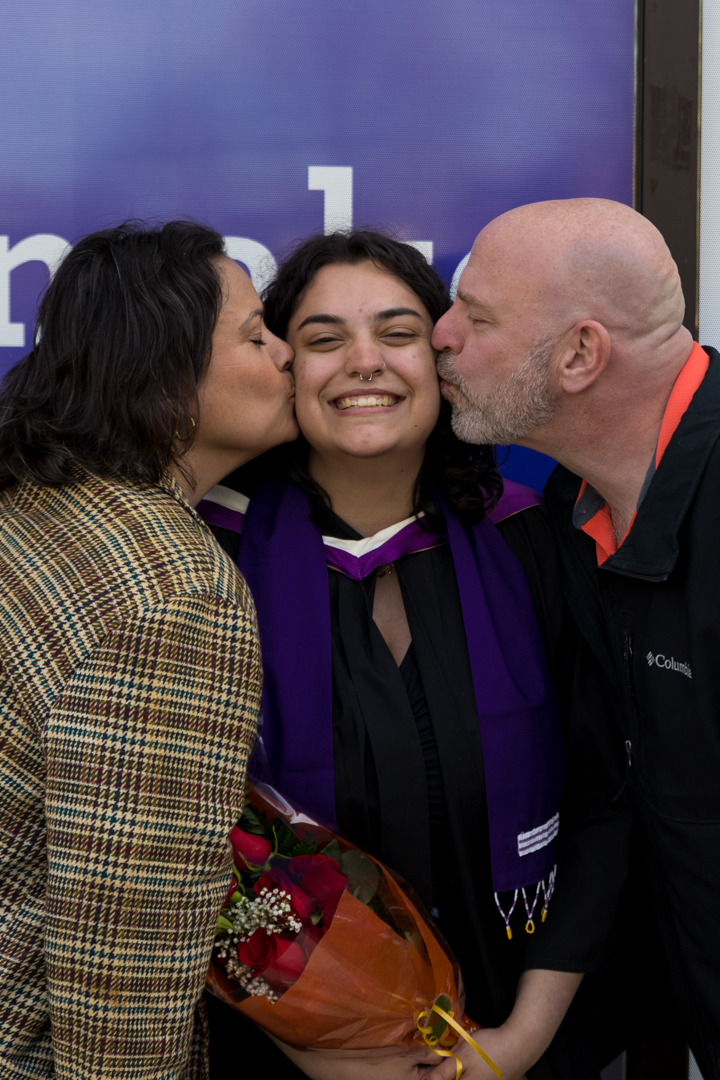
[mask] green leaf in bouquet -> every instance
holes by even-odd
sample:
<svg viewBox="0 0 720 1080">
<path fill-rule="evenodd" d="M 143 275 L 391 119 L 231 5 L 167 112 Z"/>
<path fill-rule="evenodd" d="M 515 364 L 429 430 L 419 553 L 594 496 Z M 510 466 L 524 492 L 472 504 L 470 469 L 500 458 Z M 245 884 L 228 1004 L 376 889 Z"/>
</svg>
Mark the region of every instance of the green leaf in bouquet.
<svg viewBox="0 0 720 1080">
<path fill-rule="evenodd" d="M 427 947 L 416 923 L 404 912 L 400 911 L 396 911 L 395 915 L 398 931 L 419 954 L 423 957 L 427 955 Z"/>
<path fill-rule="evenodd" d="M 405 936 L 388 906 L 379 893 L 376 893 L 366 905 L 368 907 L 400 937 Z"/>
<path fill-rule="evenodd" d="M 447 1021 L 445 1020 L 435 1012 L 431 1012 L 428 1025 L 434 1037 L 441 1039 L 448 1027 Z M 448 994 L 440 994 L 435 1000 L 434 1004 L 436 1004 L 446 1012 L 451 1013 L 452 1009 L 452 1000 Z"/>
<path fill-rule="evenodd" d="M 272 827 L 272 832 L 274 840 L 274 854 L 284 857 L 291 857 L 293 853 L 293 849 L 297 842 L 295 835 L 291 829 L 283 823 L 275 822 Z"/>
<path fill-rule="evenodd" d="M 338 840 L 335 838 L 327 844 L 320 853 L 321 854 L 330 858 L 337 862 L 340 867 L 343 853 Z"/>
<path fill-rule="evenodd" d="M 234 931 L 234 924 L 222 915 L 218 916 L 215 933 L 217 935 L 226 931 Z"/>
<path fill-rule="evenodd" d="M 293 857 L 305 855 L 311 855 L 316 853 L 316 845 L 305 841 L 298 841 L 292 849 L 291 853 Z"/>
<path fill-rule="evenodd" d="M 248 870 L 243 872 L 241 885 L 243 889 L 243 895 L 245 895 L 247 891 L 245 887 L 252 888 L 254 885 L 260 878 L 264 872 L 261 868 L 257 870 Z"/>
<path fill-rule="evenodd" d="M 248 834 L 264 836 L 267 831 L 267 819 L 263 822 L 257 812 L 251 807 L 249 803 L 246 803 L 237 826 Z M 267 817 L 262 811 L 262 819 Z"/>
<path fill-rule="evenodd" d="M 377 892 L 380 879 L 380 873 L 375 863 L 359 850 L 352 849 L 342 853 L 340 860 L 340 867 L 349 879 L 350 889 L 355 897 L 363 904 L 368 905 Z"/>
<path fill-rule="evenodd" d="M 426 957 L 427 953 L 427 947 L 421 933 L 415 925 L 410 928 L 404 930 L 403 935 L 408 942 L 420 956 Z"/>
</svg>

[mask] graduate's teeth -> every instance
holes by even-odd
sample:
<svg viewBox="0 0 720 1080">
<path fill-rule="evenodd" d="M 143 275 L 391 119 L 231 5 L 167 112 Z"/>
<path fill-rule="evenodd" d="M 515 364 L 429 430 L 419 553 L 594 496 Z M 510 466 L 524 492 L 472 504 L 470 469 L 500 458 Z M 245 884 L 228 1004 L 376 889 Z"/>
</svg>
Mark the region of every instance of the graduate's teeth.
<svg viewBox="0 0 720 1080">
<path fill-rule="evenodd" d="M 388 407 L 394 405 L 398 400 L 395 396 L 389 395 L 379 396 L 345 397 L 337 400 L 336 404 L 339 409 L 345 409 L 355 407 Z"/>
</svg>

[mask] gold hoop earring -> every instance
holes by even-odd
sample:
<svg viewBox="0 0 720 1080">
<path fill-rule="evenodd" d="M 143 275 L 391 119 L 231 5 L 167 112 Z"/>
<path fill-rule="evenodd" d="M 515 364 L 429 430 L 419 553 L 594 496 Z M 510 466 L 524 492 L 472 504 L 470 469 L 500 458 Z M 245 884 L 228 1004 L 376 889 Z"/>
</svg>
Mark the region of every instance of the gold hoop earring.
<svg viewBox="0 0 720 1080">
<path fill-rule="evenodd" d="M 179 441 L 187 440 L 188 436 L 181 436 L 179 431 L 176 428 L 175 432 L 175 436 Z M 189 418 L 191 425 L 191 434 L 196 428 L 196 422 L 194 417 L 190 416 Z"/>
</svg>

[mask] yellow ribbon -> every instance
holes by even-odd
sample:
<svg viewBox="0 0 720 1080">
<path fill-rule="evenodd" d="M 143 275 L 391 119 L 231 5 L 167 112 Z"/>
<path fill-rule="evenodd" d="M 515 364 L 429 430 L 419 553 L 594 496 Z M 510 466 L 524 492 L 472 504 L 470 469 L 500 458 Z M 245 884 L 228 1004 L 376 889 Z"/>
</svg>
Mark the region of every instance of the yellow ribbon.
<svg viewBox="0 0 720 1080">
<path fill-rule="evenodd" d="M 429 1018 L 433 1011 L 444 1019 L 481 1057 L 490 1068 L 499 1080 L 503 1080 L 501 1071 L 479 1045 L 461 1026 L 451 1015 L 436 1004 L 432 1004 L 431 1009 L 420 1012 L 417 1021 L 417 1026 L 427 1046 L 436 1054 L 440 1056 L 454 1058 L 456 1065 L 456 1071 L 455 1080 L 459 1080 L 463 1070 L 462 1063 L 457 1055 L 451 1051 L 436 1048 L 437 1044 L 443 1041 L 436 1036 L 432 1035 L 429 1026 L 423 1028 L 419 1022 L 425 1018 Z"/>
</svg>

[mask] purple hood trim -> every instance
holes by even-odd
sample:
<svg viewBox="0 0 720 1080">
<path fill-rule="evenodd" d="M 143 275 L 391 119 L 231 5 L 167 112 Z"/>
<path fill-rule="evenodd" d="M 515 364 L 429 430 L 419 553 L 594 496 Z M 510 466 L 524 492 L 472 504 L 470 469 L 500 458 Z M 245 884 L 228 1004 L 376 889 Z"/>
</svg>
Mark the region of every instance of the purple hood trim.
<svg viewBox="0 0 720 1080">
<path fill-rule="evenodd" d="M 446 542 L 444 535 L 430 532 L 416 520 L 414 520 L 377 548 L 359 557 L 326 543 L 325 550 L 327 565 L 339 571 L 354 580 L 362 580 L 376 569 L 406 555 L 438 546 Z"/>
<path fill-rule="evenodd" d="M 515 514 L 532 506 L 544 504 L 542 497 L 535 489 L 505 479 L 503 493 L 497 504 L 489 514 L 489 519 L 495 524 Z"/>
<path fill-rule="evenodd" d="M 445 542 L 445 536 L 432 533 L 422 527 L 418 521 L 413 521 L 379 548 L 359 558 L 331 546 L 326 546 L 327 564 L 356 580 L 361 580 L 380 566 L 392 562 L 403 555 L 433 547 Z M 505 480 L 503 495 L 488 516 L 494 524 L 534 505 L 543 505 L 542 496 L 532 488 Z M 208 499 L 203 499 L 197 504 L 196 511 L 209 524 L 242 534 L 244 514 Z"/>
<path fill-rule="evenodd" d="M 230 509 L 222 505 L 203 498 L 196 506 L 196 511 L 203 519 L 208 524 L 233 531 L 242 534 L 244 516 L 241 512 Z"/>
</svg>

